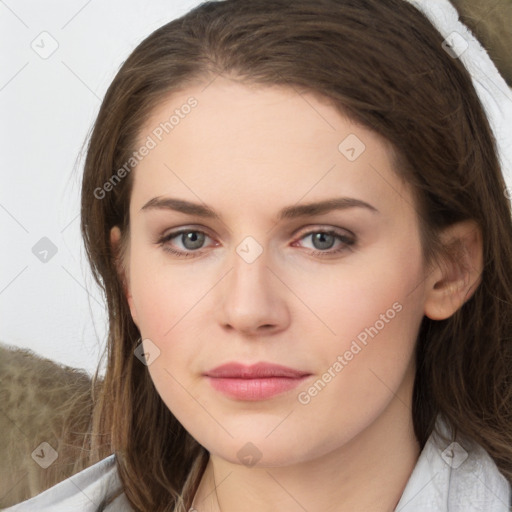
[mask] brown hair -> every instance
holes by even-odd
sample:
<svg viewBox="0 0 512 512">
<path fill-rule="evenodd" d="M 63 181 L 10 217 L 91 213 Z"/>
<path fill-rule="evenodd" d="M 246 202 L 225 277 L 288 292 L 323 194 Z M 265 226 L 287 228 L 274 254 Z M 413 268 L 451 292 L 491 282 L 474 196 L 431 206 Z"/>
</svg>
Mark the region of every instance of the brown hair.
<svg viewBox="0 0 512 512">
<path fill-rule="evenodd" d="M 484 264 L 482 280 L 473 296 L 448 320 L 434 321 L 424 316 L 417 339 L 417 371 L 413 394 L 413 418 L 415 433 L 422 448 L 434 429 L 437 414 L 442 414 L 453 430 L 484 447 L 506 477 L 512 481 L 512 233 L 511 211 L 491 129 L 466 68 L 442 49 L 443 37 L 417 9 L 403 0 L 229 0 L 221 2 L 206 2 L 155 31 L 137 47 L 122 66 L 106 93 L 89 141 L 82 186 L 81 227 L 86 250 L 96 280 L 105 292 L 109 315 L 108 362 L 103 388 L 95 406 L 90 464 L 114 451 L 125 494 L 136 511 L 188 511 L 208 459 L 208 452 L 192 438 L 162 402 L 145 367 L 134 356 L 134 348 L 140 334 L 131 317 L 118 270 L 129 235 L 129 204 L 133 177 L 131 172 L 99 200 L 96 193 L 132 155 L 140 131 L 153 109 L 172 92 L 222 74 L 242 83 L 279 84 L 326 97 L 343 113 L 387 139 L 394 150 L 397 174 L 412 186 L 420 223 L 422 244 L 426 265 L 455 254 L 440 243 L 439 231 L 460 220 L 473 219 L 482 231 Z M 122 252 L 115 255 L 110 245 L 110 229 L 117 224 L 122 229 Z"/>
</svg>

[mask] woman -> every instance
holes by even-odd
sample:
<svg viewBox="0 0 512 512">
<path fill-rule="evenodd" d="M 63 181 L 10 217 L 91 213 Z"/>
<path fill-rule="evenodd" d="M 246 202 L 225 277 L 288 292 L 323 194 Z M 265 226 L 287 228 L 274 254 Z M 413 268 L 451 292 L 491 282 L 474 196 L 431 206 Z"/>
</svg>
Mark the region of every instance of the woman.
<svg viewBox="0 0 512 512">
<path fill-rule="evenodd" d="M 96 409 L 90 459 L 93 466 L 13 510 L 149 510 L 153 511 L 388 510 L 504 511 L 509 509 L 512 454 L 512 278 L 512 223 L 503 174 L 508 159 L 496 141 L 472 79 L 461 60 L 471 38 L 461 25 L 447 37 L 433 26 L 436 9 L 399 0 L 254 0 L 206 3 L 153 33 L 134 50 L 111 84 L 97 119 L 88 150 L 82 189 L 82 232 L 93 273 L 106 294 L 109 315 L 108 368 Z M 455 26 L 456 10 L 442 3 L 445 27 Z M 432 10 L 430 21 L 420 10 Z"/>
</svg>

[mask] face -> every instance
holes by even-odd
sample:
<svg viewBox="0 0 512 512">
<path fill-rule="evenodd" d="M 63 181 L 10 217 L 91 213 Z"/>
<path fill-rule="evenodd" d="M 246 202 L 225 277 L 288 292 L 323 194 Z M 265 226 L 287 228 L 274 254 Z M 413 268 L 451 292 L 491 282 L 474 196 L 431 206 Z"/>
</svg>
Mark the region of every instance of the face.
<svg viewBox="0 0 512 512">
<path fill-rule="evenodd" d="M 339 449 L 375 424 L 399 410 L 394 403 L 399 398 L 407 415 L 414 375 L 413 353 L 417 334 L 424 312 L 423 265 L 417 216 L 411 193 L 393 171 L 390 149 L 378 135 L 348 120 L 324 99 L 289 88 L 245 86 L 220 77 L 207 86 L 203 83 L 172 94 L 153 112 L 138 140 L 150 148 L 135 169 L 130 209 L 130 241 L 125 263 L 130 310 L 150 356 L 148 370 L 162 400 L 191 435 L 212 453 L 237 464 L 248 454 L 270 466 L 297 463 Z M 298 371 L 296 376 L 278 371 L 271 375 L 214 374 L 213 370 L 227 363 L 281 365 Z M 303 207 L 330 200 L 335 208 Z M 164 125 L 174 113 L 173 126 Z"/>
</svg>

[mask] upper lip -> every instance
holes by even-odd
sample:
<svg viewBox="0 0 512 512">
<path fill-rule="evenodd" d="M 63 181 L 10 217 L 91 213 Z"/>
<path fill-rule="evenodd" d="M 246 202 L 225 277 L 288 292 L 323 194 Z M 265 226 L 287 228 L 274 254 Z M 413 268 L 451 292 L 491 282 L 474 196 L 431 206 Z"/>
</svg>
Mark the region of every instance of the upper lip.
<svg viewBox="0 0 512 512">
<path fill-rule="evenodd" d="M 243 378 L 250 379 L 276 377 L 299 378 L 310 374 L 310 373 L 271 363 L 262 362 L 251 365 L 246 365 L 235 362 L 224 364 L 206 372 L 206 376 L 218 378 Z"/>
</svg>

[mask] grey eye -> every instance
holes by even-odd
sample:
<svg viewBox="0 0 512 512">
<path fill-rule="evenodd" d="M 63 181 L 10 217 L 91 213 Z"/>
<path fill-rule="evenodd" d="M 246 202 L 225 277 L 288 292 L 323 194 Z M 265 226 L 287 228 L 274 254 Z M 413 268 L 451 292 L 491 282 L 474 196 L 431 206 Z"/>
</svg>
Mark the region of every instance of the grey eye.
<svg viewBox="0 0 512 512">
<path fill-rule="evenodd" d="M 331 235 L 326 233 L 318 232 L 319 233 L 311 234 L 312 238 L 313 244 L 317 249 L 330 249 L 334 245 L 336 236 Z"/>
<path fill-rule="evenodd" d="M 199 249 L 204 244 L 205 234 L 197 231 L 190 231 L 181 234 L 181 239 L 184 247 L 190 250 Z"/>
</svg>

